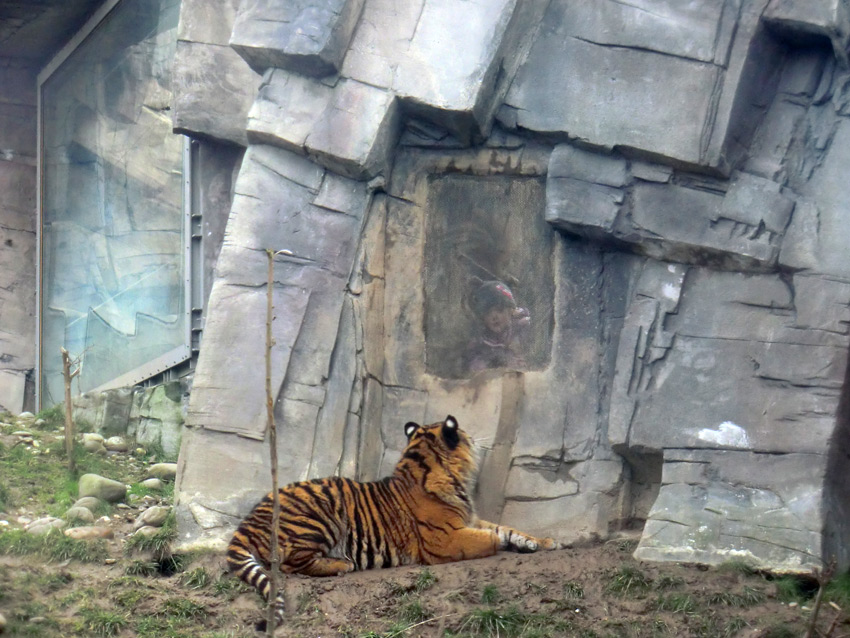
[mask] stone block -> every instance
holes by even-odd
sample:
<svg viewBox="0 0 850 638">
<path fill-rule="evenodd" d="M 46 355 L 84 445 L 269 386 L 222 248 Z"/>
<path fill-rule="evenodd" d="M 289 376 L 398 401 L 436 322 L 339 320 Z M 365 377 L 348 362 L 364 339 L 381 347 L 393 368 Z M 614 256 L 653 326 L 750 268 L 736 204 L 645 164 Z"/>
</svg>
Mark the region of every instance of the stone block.
<svg viewBox="0 0 850 638">
<path fill-rule="evenodd" d="M 828 290 L 845 300 L 848 287 L 839 285 L 818 292 L 818 280 L 801 282 L 802 295 L 797 299 L 785 281 L 776 276 L 759 276 L 691 269 L 677 292 L 678 304 L 661 313 L 659 305 L 665 298 L 668 282 L 655 278 L 664 271 L 646 270 L 637 286 L 620 338 L 612 402 L 609 435 L 612 444 L 659 449 L 669 447 L 734 448 L 768 451 L 795 450 L 822 453 L 826 450 L 835 421 L 846 362 L 846 336 L 825 336 L 819 331 L 806 333 L 796 327 L 795 308 L 808 306 L 802 321 L 816 320 Z M 823 332 L 841 326 L 842 310 L 823 317 Z M 802 441 L 797 434 L 802 427 L 808 434 Z"/>
<path fill-rule="evenodd" d="M 764 62 L 783 58 L 759 27 L 758 7 L 739 12 L 739 2 L 695 2 L 685 9 L 677 2 L 640 3 L 584 2 L 566 0 L 550 3 L 529 55 L 505 98 L 510 118 L 500 118 L 504 124 L 543 133 L 565 133 L 588 144 L 605 148 L 621 147 L 646 157 L 664 157 L 673 162 L 710 167 L 725 173 L 738 163 L 778 78 L 775 65 Z"/>
<path fill-rule="evenodd" d="M 580 478 L 581 490 L 577 493 L 549 499 L 506 499 L 500 522 L 523 530 L 536 535 L 549 536 L 563 542 L 572 542 L 608 534 L 609 522 L 618 517 L 616 496 L 621 480 L 620 463 L 602 462 L 602 468 L 597 461 L 589 461 L 575 465 L 571 472 L 583 478 L 593 476 L 598 478 L 592 489 L 586 488 Z"/>
<path fill-rule="evenodd" d="M 551 177 L 547 177 L 545 220 L 557 228 L 585 236 L 600 238 L 613 234 L 615 224 L 625 198 L 625 192 L 619 189 L 565 177 Z"/>
<path fill-rule="evenodd" d="M 752 176 L 734 182 L 726 196 L 715 193 L 681 186 L 639 182 L 634 186 L 632 218 L 636 234 L 632 241 L 650 241 L 657 246 L 659 253 L 652 255 L 661 258 L 667 255 L 678 260 L 698 263 L 712 257 L 745 267 L 749 265 L 771 266 L 778 258 L 781 232 L 793 206 L 789 200 L 765 185 L 773 183 Z"/>
<path fill-rule="evenodd" d="M 847 56 L 850 45 L 850 7 L 842 0 L 810 0 L 804 3 L 793 0 L 771 0 L 764 12 L 764 19 L 775 31 L 797 43 L 825 39 L 829 41 L 837 58 L 846 65 L 848 60 Z"/>
<path fill-rule="evenodd" d="M 812 228 L 814 210 L 809 207 L 799 219 L 792 219 L 788 234 L 796 240 L 786 255 L 786 259 L 803 259 L 802 263 L 816 272 L 846 278 L 850 277 L 850 233 L 845 232 L 850 220 L 850 190 L 845 187 L 846 168 L 850 162 L 850 118 L 838 118 L 832 138 L 810 179 L 801 189 L 805 197 L 815 205 L 817 212 L 817 225 Z"/>
<path fill-rule="evenodd" d="M 364 4 L 364 0 L 242 0 L 229 43 L 246 61 L 254 69 L 261 74 L 270 67 L 282 68 L 305 75 L 320 77 L 338 72 Z"/>
<path fill-rule="evenodd" d="M 175 132 L 197 135 L 246 146 L 248 139 L 245 131 L 248 113 L 261 82 L 261 76 L 254 73 L 235 51 L 224 45 L 179 41 L 174 61 L 173 78 L 174 101 L 172 118 Z"/>
<path fill-rule="evenodd" d="M 348 176 L 360 179 L 370 178 L 385 170 L 398 136 L 399 116 L 395 99 L 391 93 L 351 80 L 340 80 L 333 88 L 281 69 L 275 69 L 267 73 L 257 99 L 249 114 L 248 135 L 251 142 L 270 144 L 313 157 L 320 163 Z"/>
<path fill-rule="evenodd" d="M 734 23 L 740 6 L 740 0 L 727 1 L 701 0 L 684 5 L 674 0 L 641 0 L 637 2 L 625 3 L 610 0 L 588 3 L 581 0 L 567 0 L 564 4 L 562 29 L 565 35 L 584 39 L 599 44 L 647 50 L 705 62 L 723 61 L 727 58 L 731 41 L 731 31 L 725 23 Z"/>
<path fill-rule="evenodd" d="M 664 461 L 665 481 L 651 510 L 635 557 L 647 560 L 695 561 L 708 564 L 719 564 L 733 559 L 744 560 L 755 566 L 781 571 L 804 572 L 823 564 L 820 531 L 824 526 L 820 487 L 826 475 L 825 456 L 797 453 L 774 455 L 754 454 L 750 452 L 681 450 L 667 449 Z M 683 468 L 690 465 L 696 468 L 690 472 Z"/>
<path fill-rule="evenodd" d="M 22 412 L 24 408 L 24 404 L 26 384 L 26 373 L 21 371 L 0 369 L 0 409 L 16 414 Z M 2 341 L 0 341 L 0 350 L 2 350 Z"/>
<path fill-rule="evenodd" d="M 308 153 L 324 165 L 344 175 L 357 179 L 366 180 L 388 171 L 389 163 L 399 135 L 400 115 L 396 99 L 392 93 L 353 80 L 341 80 L 334 89 L 332 97 L 326 109 L 307 137 L 305 145 Z M 339 131 L 345 131 L 346 135 L 340 135 Z"/>
<path fill-rule="evenodd" d="M 204 334 L 205 346 L 198 360 L 187 418 L 188 423 L 208 429 L 238 434 L 262 440 L 266 431 L 265 374 L 264 362 L 266 346 L 264 341 L 267 303 L 265 287 L 250 289 L 220 281 L 214 284 L 210 299 L 210 308 L 215 310 L 208 314 Z M 276 396 L 281 385 L 296 338 L 301 329 L 310 292 L 294 287 L 276 287 L 273 304 L 277 310 L 272 332 L 275 343 L 272 349 L 272 389 Z M 239 355 L 234 357 L 233 344 L 239 344 Z M 257 338 L 245 339 L 246 330 Z"/>
<path fill-rule="evenodd" d="M 715 89 L 723 72 L 712 64 L 635 49 L 609 47 L 565 35 L 557 25 L 565 25 L 565 3 L 552 2 L 548 8 L 543 27 L 533 45 L 528 59 L 508 92 L 506 103 L 517 109 L 517 126 L 541 132 L 565 132 L 593 145 L 608 148 L 623 146 L 695 164 L 700 164 L 700 143 L 711 114 Z"/>
<path fill-rule="evenodd" d="M 519 466 L 515 465 L 510 470 L 504 490 L 505 499 L 519 498 L 526 499 L 552 499 L 577 494 L 580 488 L 579 483 L 571 477 L 567 466 L 552 469 L 529 466 Z"/>
</svg>

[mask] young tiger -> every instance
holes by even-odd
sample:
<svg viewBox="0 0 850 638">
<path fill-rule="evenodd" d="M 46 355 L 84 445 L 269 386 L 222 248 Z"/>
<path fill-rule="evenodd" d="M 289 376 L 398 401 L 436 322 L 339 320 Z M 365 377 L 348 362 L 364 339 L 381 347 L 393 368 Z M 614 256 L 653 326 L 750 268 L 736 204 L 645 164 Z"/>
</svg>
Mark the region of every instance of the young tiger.
<svg viewBox="0 0 850 638">
<path fill-rule="evenodd" d="M 277 537 L 282 572 L 319 576 L 339 575 L 355 570 L 415 564 L 435 564 L 490 556 L 501 550 L 525 552 L 556 548 L 557 544 L 550 538 L 538 539 L 511 528 L 477 519 L 470 496 L 477 464 L 471 438 L 459 428 L 456 418 L 448 416 L 445 421 L 423 426 L 410 422 L 404 425 L 408 443 L 391 477 L 374 482 L 360 482 L 338 477 L 325 478 L 291 484 L 279 489 L 280 521 Z M 228 547 L 227 560 L 230 570 L 245 582 L 255 587 L 268 602 L 269 585 L 267 571 L 270 561 L 270 528 L 273 506 L 270 492 L 239 525 Z M 276 616 L 280 621 L 283 611 L 283 593 L 276 598 Z"/>
</svg>

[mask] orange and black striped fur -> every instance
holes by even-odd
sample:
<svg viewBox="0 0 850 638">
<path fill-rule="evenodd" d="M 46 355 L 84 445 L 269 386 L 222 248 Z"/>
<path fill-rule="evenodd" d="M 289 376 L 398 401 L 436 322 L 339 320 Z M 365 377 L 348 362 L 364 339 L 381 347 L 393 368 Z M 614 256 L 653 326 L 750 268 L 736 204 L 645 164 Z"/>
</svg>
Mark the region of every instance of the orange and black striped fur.
<svg viewBox="0 0 850 638">
<path fill-rule="evenodd" d="M 528 552 L 557 547 L 554 540 L 534 538 L 511 528 L 479 520 L 475 514 L 471 496 L 477 462 L 471 438 L 459 428 L 456 419 L 449 415 L 445 421 L 423 426 L 411 422 L 404 425 L 408 443 L 391 477 L 374 482 L 360 482 L 338 477 L 325 478 L 291 484 L 279 489 L 280 521 L 277 537 L 282 572 L 319 576 L 340 575 L 354 570 L 414 564 L 435 564 L 490 556 L 501 550 Z M 254 587 L 268 600 L 269 583 L 267 573 L 270 560 L 270 532 L 273 504 L 269 493 L 240 524 L 228 546 L 227 561 L 230 569 L 245 582 Z M 280 594 L 276 601 L 278 618 L 282 614 L 283 598 Z"/>
</svg>

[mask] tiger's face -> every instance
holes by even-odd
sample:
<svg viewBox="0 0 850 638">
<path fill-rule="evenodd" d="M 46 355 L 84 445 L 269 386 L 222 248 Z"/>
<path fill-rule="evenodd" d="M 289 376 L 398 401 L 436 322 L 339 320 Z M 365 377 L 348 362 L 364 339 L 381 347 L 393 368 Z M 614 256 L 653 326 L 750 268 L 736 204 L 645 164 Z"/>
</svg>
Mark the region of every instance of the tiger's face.
<svg viewBox="0 0 850 638">
<path fill-rule="evenodd" d="M 448 474 L 455 477 L 468 486 L 475 478 L 477 467 L 477 457 L 472 438 L 460 428 L 456 419 L 449 414 L 444 421 L 426 425 L 409 422 L 403 427 L 409 443 L 402 454 L 402 458 L 413 459 L 419 458 L 427 462 L 436 461 L 437 465 L 445 469 Z"/>
</svg>

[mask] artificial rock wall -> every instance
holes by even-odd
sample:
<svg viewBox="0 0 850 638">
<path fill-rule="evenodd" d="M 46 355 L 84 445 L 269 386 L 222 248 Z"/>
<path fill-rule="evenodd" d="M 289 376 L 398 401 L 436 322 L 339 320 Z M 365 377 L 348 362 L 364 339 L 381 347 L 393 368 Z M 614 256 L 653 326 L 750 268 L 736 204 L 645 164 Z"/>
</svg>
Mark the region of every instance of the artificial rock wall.
<svg viewBox="0 0 850 638">
<path fill-rule="evenodd" d="M 704 0 L 683 5 L 672 0 L 520 0 L 386 2 L 381 0 L 224 0 L 218 4 L 184 0 L 176 65 L 175 129 L 246 147 L 215 272 L 182 445 L 177 488 L 179 525 L 186 544 L 220 544 L 268 486 L 264 383 L 266 249 L 285 250 L 275 263 L 273 377 L 281 475 L 287 481 L 336 473 L 368 480 L 389 473 L 403 446 L 402 423 L 456 417 L 484 446 L 478 498 L 481 515 L 569 541 L 637 524 L 643 531 L 638 557 L 716 563 L 739 557 L 773 569 L 807 570 L 832 558 L 850 566 L 846 472 L 848 326 L 850 322 L 850 193 L 847 187 L 850 83 L 847 54 L 850 14 L 841 0 Z M 505 367 L 471 369 L 461 354 L 474 328 L 463 286 L 486 278 L 505 281 L 531 316 L 528 356 Z"/>
</svg>

